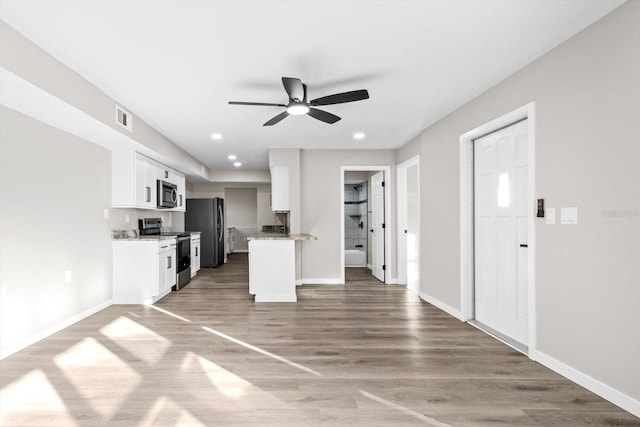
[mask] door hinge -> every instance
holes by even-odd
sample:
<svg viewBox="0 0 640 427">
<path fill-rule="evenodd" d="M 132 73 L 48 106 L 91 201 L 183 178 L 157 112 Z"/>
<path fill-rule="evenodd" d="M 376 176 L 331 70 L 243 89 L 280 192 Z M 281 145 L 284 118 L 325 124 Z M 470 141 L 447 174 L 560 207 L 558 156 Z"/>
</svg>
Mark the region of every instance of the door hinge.
<svg viewBox="0 0 640 427">
<path fill-rule="evenodd" d="M 385 187 L 385 183 L 383 180 L 381 183 L 382 188 L 383 187 Z"/>
<path fill-rule="evenodd" d="M 383 223 L 382 226 L 383 230 L 385 227 L 385 223 Z"/>
<path fill-rule="evenodd" d="M 383 265 L 382 268 L 383 271 L 386 270 L 386 265 Z"/>
</svg>

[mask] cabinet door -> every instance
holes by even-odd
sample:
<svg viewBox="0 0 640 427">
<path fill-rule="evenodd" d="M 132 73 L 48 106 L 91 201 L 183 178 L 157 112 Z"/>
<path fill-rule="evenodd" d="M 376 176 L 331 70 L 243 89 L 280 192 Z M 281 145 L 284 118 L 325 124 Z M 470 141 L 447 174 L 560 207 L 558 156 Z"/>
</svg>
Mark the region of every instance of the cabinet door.
<svg viewBox="0 0 640 427">
<path fill-rule="evenodd" d="M 176 284 L 176 256 L 175 251 L 165 251 L 160 253 L 159 254 L 159 293 L 166 291 Z"/>
<path fill-rule="evenodd" d="M 135 199 L 136 207 L 145 208 L 156 208 L 157 202 L 157 193 L 155 171 L 155 166 L 150 160 L 143 156 L 136 153 L 135 162 Z"/>
<path fill-rule="evenodd" d="M 198 240 L 195 245 L 195 251 L 194 264 L 194 268 L 196 272 L 200 270 L 200 252 L 201 244 L 199 240 Z"/>
<path fill-rule="evenodd" d="M 181 174 L 170 169 L 171 182 L 177 186 L 177 206 L 170 210 L 175 211 L 186 212 L 186 181 L 184 175 Z"/>
<path fill-rule="evenodd" d="M 289 196 L 289 171 L 287 166 L 275 166 L 271 168 L 272 203 L 272 211 L 290 211 Z"/>
<path fill-rule="evenodd" d="M 166 273 L 166 285 L 168 289 L 176 285 L 177 281 L 177 261 L 176 256 L 175 245 L 170 247 L 174 248 L 170 252 L 165 254 L 165 256 L 168 260 L 169 265 L 165 271 Z"/>
</svg>

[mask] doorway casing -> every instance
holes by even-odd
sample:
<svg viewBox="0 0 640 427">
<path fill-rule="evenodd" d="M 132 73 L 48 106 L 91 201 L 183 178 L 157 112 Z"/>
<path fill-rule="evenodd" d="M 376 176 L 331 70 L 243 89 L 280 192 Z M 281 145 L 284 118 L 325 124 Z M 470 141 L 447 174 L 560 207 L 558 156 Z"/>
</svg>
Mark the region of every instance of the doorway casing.
<svg viewBox="0 0 640 427">
<path fill-rule="evenodd" d="M 381 166 L 341 166 L 340 171 L 340 243 L 341 283 L 345 284 L 345 274 L 344 243 L 345 239 L 344 212 L 344 198 L 345 172 L 350 171 L 368 171 L 375 172 L 384 171 L 384 178 L 385 182 L 384 191 L 385 204 L 384 209 L 385 220 L 384 237 L 385 235 L 384 262 L 386 267 L 385 274 L 385 283 L 391 283 L 390 270 L 390 265 L 391 253 L 390 246 L 391 238 L 390 234 L 391 204 L 390 186 L 391 166 Z"/>
<path fill-rule="evenodd" d="M 536 360 L 536 332 L 535 267 L 535 219 L 534 210 L 535 188 L 535 102 L 531 102 L 511 112 L 499 117 L 460 136 L 460 280 L 461 284 L 460 293 L 461 300 L 460 304 L 462 320 L 467 321 L 474 320 L 474 184 L 473 180 L 474 172 L 474 140 L 527 118 L 529 144 L 528 145 L 528 187 L 527 191 L 529 215 L 527 225 L 529 239 L 528 246 L 528 341 L 527 345 L 529 359 Z"/>
</svg>

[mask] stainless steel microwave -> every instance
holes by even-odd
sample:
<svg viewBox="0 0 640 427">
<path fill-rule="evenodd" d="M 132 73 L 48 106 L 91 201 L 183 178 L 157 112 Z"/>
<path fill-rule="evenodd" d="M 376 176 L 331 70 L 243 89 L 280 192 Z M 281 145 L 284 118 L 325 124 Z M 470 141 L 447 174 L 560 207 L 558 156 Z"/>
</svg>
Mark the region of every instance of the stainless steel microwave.
<svg viewBox="0 0 640 427">
<path fill-rule="evenodd" d="M 177 185 L 161 180 L 157 180 L 157 208 L 162 209 L 173 208 L 177 207 Z"/>
</svg>

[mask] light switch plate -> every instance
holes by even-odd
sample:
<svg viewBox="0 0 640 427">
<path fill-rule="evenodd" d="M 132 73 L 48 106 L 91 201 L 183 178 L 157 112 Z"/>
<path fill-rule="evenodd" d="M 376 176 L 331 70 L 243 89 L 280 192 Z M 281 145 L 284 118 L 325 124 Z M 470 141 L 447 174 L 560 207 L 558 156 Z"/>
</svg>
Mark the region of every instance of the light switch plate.
<svg viewBox="0 0 640 427">
<path fill-rule="evenodd" d="M 546 224 L 552 225 L 556 224 L 556 209 L 554 208 L 546 208 L 545 211 Z"/>
<path fill-rule="evenodd" d="M 561 224 L 566 225 L 577 225 L 577 207 L 569 207 L 565 208 L 561 208 Z"/>
</svg>

